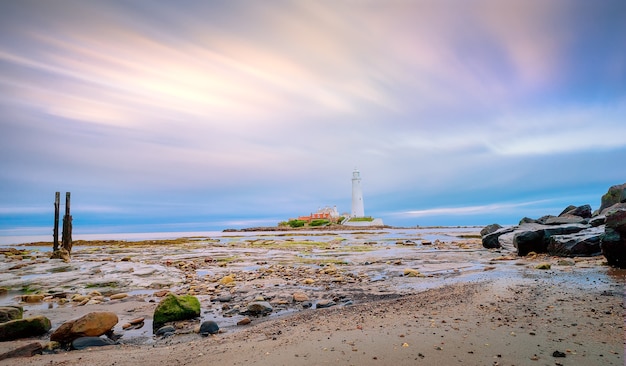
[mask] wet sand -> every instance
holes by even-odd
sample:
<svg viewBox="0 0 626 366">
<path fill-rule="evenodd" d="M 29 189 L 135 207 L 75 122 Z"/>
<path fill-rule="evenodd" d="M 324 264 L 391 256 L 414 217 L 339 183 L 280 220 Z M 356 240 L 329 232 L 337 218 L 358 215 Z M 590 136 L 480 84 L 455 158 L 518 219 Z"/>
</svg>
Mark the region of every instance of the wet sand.
<svg viewBox="0 0 626 366">
<path fill-rule="evenodd" d="M 180 277 L 171 287 L 178 293 L 197 292 L 203 308 L 203 319 L 216 319 L 224 332 L 206 339 L 190 331 L 199 321 L 182 324 L 181 334 L 165 339 L 152 338 L 151 327 L 125 334 L 120 329 L 123 344 L 96 349 L 5 360 L 1 364 L 51 365 L 55 364 L 148 365 L 164 362 L 175 365 L 222 364 L 309 365 L 313 364 L 364 365 L 410 364 L 517 365 L 624 365 L 624 272 L 606 267 L 601 257 L 568 260 L 544 256 L 518 258 L 510 254 L 482 249 L 476 238 L 455 234 L 447 238 L 439 237 L 430 243 L 432 233 L 394 232 L 390 233 L 352 233 L 340 242 L 337 237 L 309 237 L 310 241 L 332 243 L 330 247 L 308 244 L 286 246 L 276 238 L 228 239 L 226 247 L 241 250 L 241 258 L 224 264 L 217 253 L 208 254 L 206 246 L 200 249 L 203 254 L 192 273 L 173 264 L 165 265 L 166 273 L 178 273 Z M 50 317 L 54 328 L 64 321 L 91 311 L 115 311 L 121 323 L 140 315 L 150 317 L 156 304 L 154 296 L 138 293 L 122 300 L 82 306 L 53 304 L 28 307 L 25 316 L 42 314 Z M 252 318 L 252 324 L 245 326 L 234 325 L 241 316 L 223 317 L 222 303 L 210 301 L 225 291 L 234 296 L 230 307 L 260 295 L 275 303 L 275 316 Z M 338 299 L 338 305 L 325 309 L 304 309 L 294 302 L 280 303 L 295 291 L 306 291 L 313 303 L 326 299 Z M 142 264 L 155 266 L 158 261 L 188 262 L 199 255 L 188 248 L 180 253 L 163 254 L 157 261 Z M 153 256 L 145 249 L 136 257 L 118 248 L 117 253 L 135 264 Z M 225 274 L 232 274 L 239 280 L 231 289 L 213 285 Z M 102 256 L 101 252 L 93 257 L 73 258 L 73 263 L 87 264 Z M 34 340 L 0 343 L 5 350 Z M 539 270 L 534 267 L 541 262 L 551 263 L 551 270 Z M 315 279 L 315 285 L 302 286 L 302 278 Z M 420 276 L 407 275 L 406 269 L 419 270 Z M 100 269 L 111 263 L 124 264 L 112 257 Z M 566 357 L 552 357 L 556 350 Z M 217 262 L 204 262 L 207 255 Z M 253 247 L 255 242 L 270 248 Z M 333 267 L 335 273 L 323 273 Z"/>
</svg>

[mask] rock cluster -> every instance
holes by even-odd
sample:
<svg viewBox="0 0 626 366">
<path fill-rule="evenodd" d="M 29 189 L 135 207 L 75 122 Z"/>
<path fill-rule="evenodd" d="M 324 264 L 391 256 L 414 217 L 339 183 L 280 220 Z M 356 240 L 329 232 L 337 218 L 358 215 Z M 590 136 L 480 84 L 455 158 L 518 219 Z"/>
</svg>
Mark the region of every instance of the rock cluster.
<svg viewBox="0 0 626 366">
<path fill-rule="evenodd" d="M 575 206 L 568 206 L 557 216 L 548 215 L 537 219 L 523 218 L 517 226 L 503 227 L 497 224 L 490 225 L 481 230 L 482 243 L 485 248 L 502 248 L 517 251 L 517 255 L 524 256 L 531 252 L 540 253 L 548 253 L 552 255 L 567 257 L 604 255 L 610 265 L 626 268 L 626 184 L 612 186 L 606 194 L 602 196 L 600 209 L 592 213 L 591 205 Z"/>
</svg>

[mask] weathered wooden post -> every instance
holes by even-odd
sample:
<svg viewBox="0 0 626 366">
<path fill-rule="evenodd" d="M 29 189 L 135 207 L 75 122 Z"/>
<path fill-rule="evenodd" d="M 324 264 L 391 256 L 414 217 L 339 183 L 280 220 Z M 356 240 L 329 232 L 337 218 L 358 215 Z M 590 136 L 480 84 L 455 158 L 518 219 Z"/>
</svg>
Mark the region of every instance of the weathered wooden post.
<svg viewBox="0 0 626 366">
<path fill-rule="evenodd" d="M 58 251 L 59 247 L 59 243 L 58 236 L 59 232 L 58 228 L 59 222 L 60 197 L 60 192 L 56 192 L 55 197 L 55 201 L 54 205 L 55 209 L 54 226 L 53 233 L 53 252 Z"/>
<path fill-rule="evenodd" d="M 68 254 L 71 253 L 72 245 L 72 217 L 70 214 L 70 192 L 66 192 L 66 196 L 65 213 L 63 220 L 62 246 L 62 249 L 66 250 Z"/>
</svg>

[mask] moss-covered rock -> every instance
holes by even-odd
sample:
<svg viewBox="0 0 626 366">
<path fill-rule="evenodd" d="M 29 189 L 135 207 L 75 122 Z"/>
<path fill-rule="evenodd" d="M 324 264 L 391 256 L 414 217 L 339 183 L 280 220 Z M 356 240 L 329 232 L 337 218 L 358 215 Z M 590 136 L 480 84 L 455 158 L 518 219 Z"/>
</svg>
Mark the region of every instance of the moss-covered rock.
<svg viewBox="0 0 626 366">
<path fill-rule="evenodd" d="M 196 297 L 189 295 L 176 296 L 176 295 L 170 293 L 162 299 L 155 309 L 153 319 L 153 329 L 158 329 L 166 323 L 172 321 L 192 319 L 200 316 L 200 302 Z"/>
<path fill-rule="evenodd" d="M 0 306 L 0 323 L 2 323 L 13 320 L 22 319 L 23 315 L 23 308 L 20 306 Z"/>
<path fill-rule="evenodd" d="M 44 316 L 33 317 L 13 320 L 0 324 L 0 341 L 9 341 L 23 338 L 39 336 L 48 332 L 51 328 L 51 323 L 49 319 Z"/>
</svg>

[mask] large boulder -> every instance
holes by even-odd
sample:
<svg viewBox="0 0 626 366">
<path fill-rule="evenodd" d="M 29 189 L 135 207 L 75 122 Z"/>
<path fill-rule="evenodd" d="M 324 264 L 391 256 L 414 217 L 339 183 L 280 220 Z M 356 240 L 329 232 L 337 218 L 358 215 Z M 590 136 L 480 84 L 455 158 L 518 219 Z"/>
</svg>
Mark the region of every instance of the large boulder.
<svg viewBox="0 0 626 366">
<path fill-rule="evenodd" d="M 38 316 L 13 320 L 0 324 L 0 341 L 10 341 L 24 338 L 40 336 L 48 332 L 51 328 L 51 322 L 46 316 Z"/>
<path fill-rule="evenodd" d="M 547 251 L 547 246 L 544 242 L 544 233 L 543 229 L 540 228 L 532 230 L 527 230 L 516 232 L 513 239 L 513 243 L 517 251 L 518 256 L 524 256 L 531 252 L 542 253 Z"/>
<path fill-rule="evenodd" d="M 507 227 L 501 228 L 495 231 L 489 232 L 492 230 L 485 230 L 486 228 L 481 231 L 481 233 L 485 232 L 487 234 L 482 235 L 482 243 L 483 247 L 490 249 L 495 249 L 503 247 L 503 246 L 500 240 L 501 236 L 514 231 L 516 227 Z"/>
<path fill-rule="evenodd" d="M 64 323 L 51 334 L 50 340 L 62 343 L 69 343 L 78 338 L 83 337 L 98 337 L 110 331 L 118 322 L 118 318 L 116 314 L 111 312 L 93 312 L 87 314 L 80 318 L 68 321 Z"/>
<path fill-rule="evenodd" d="M 602 196 L 601 201 L 601 205 L 598 211 L 601 214 L 608 208 L 618 203 L 623 202 L 624 197 L 626 193 L 624 193 L 626 189 L 626 183 L 620 185 L 616 185 L 609 188 L 608 192 Z"/>
<path fill-rule="evenodd" d="M 600 243 L 604 233 L 604 228 L 590 228 L 577 233 L 551 236 L 547 248 L 548 253 L 555 256 L 565 256 L 569 257 L 582 256 L 593 256 L 601 254 Z"/>
<path fill-rule="evenodd" d="M 23 308 L 20 306 L 0 306 L 0 323 L 1 323 L 13 320 L 22 319 L 23 315 Z"/>
<path fill-rule="evenodd" d="M 608 213 L 606 217 L 605 232 L 601 242 L 601 249 L 602 253 L 606 258 L 609 265 L 616 266 L 622 268 L 626 268 L 626 209 L 619 209 Z"/>
<path fill-rule="evenodd" d="M 162 299 L 155 309 L 153 319 L 153 328 L 154 330 L 158 329 L 166 323 L 172 321 L 192 319 L 200 316 L 200 302 L 196 297 L 189 295 L 178 296 L 170 293 Z"/>
</svg>

